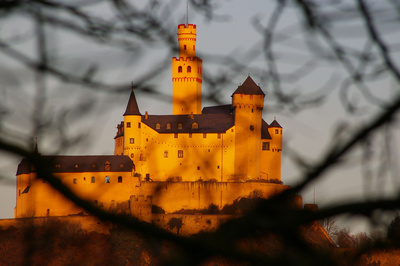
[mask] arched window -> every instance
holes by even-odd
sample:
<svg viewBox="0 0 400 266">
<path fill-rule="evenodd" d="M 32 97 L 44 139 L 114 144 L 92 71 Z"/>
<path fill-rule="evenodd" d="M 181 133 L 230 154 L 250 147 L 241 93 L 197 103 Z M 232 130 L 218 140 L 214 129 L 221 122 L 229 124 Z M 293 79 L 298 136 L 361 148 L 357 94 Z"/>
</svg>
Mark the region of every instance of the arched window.
<svg viewBox="0 0 400 266">
<path fill-rule="evenodd" d="M 95 183 L 95 176 L 92 176 L 91 179 L 91 183 Z"/>
<path fill-rule="evenodd" d="M 118 176 L 118 183 L 122 183 L 122 176 Z"/>
<path fill-rule="evenodd" d="M 105 178 L 105 183 L 110 183 L 110 178 L 111 177 L 107 176 Z"/>
<path fill-rule="evenodd" d="M 178 129 L 182 129 L 182 124 L 180 122 L 178 125 Z"/>
<path fill-rule="evenodd" d="M 194 122 L 192 125 L 192 129 L 198 129 L 198 123 Z"/>
<path fill-rule="evenodd" d="M 167 122 L 166 129 L 171 129 L 171 125 L 172 124 L 168 123 Z"/>
<path fill-rule="evenodd" d="M 178 68 L 178 72 L 181 73 L 182 73 L 182 66 L 179 66 Z"/>
<path fill-rule="evenodd" d="M 188 66 L 187 68 L 187 72 L 190 73 L 191 73 L 191 66 Z"/>
<path fill-rule="evenodd" d="M 156 129 L 160 129 L 161 127 L 161 126 L 158 122 L 156 125 Z"/>
</svg>

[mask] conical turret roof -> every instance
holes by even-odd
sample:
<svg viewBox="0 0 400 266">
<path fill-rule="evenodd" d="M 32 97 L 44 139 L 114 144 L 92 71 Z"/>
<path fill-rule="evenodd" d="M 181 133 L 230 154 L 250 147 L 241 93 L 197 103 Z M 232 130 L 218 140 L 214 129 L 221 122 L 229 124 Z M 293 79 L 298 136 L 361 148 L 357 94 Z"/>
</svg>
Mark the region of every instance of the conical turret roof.
<svg viewBox="0 0 400 266">
<path fill-rule="evenodd" d="M 125 113 L 122 115 L 141 115 L 141 114 L 138 107 L 134 92 L 134 90 L 132 89 L 128 103 Z"/>
<path fill-rule="evenodd" d="M 268 126 L 271 127 L 282 128 L 280 124 L 275 120 Z"/>
<path fill-rule="evenodd" d="M 245 81 L 244 81 L 242 85 L 239 86 L 232 96 L 235 94 L 257 95 L 265 95 L 261 88 L 256 84 L 250 76 L 249 75 Z"/>
</svg>

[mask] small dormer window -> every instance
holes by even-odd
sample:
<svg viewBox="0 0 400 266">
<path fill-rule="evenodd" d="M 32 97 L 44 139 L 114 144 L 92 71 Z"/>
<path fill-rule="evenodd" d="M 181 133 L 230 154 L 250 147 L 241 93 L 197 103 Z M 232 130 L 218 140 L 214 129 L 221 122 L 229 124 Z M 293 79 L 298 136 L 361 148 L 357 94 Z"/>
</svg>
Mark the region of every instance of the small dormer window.
<svg viewBox="0 0 400 266">
<path fill-rule="evenodd" d="M 178 125 L 178 129 L 182 129 L 182 124 L 180 122 Z"/>
<path fill-rule="evenodd" d="M 161 126 L 158 122 L 156 125 L 156 129 L 160 129 L 161 127 Z"/>
<path fill-rule="evenodd" d="M 109 161 L 106 161 L 105 164 L 105 171 L 110 171 L 110 169 L 111 165 Z"/>
<path fill-rule="evenodd" d="M 168 123 L 167 122 L 166 129 L 171 129 L 171 125 L 172 124 Z"/>
<path fill-rule="evenodd" d="M 181 73 L 182 73 L 182 66 L 179 66 L 178 68 L 178 72 Z"/>
<path fill-rule="evenodd" d="M 198 123 L 194 122 L 192 125 L 192 129 L 198 129 Z"/>
</svg>

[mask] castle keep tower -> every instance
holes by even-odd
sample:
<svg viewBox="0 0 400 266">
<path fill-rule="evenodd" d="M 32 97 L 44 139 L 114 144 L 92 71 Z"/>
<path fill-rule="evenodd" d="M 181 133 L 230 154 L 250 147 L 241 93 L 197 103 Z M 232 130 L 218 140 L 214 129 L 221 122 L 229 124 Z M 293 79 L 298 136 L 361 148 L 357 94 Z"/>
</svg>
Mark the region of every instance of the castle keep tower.
<svg viewBox="0 0 400 266">
<path fill-rule="evenodd" d="M 196 56 L 196 25 L 190 24 L 186 25 L 181 23 L 178 27 L 179 58 L 173 57 L 172 60 L 172 72 L 173 94 L 173 115 L 188 114 L 201 114 L 202 104 L 202 60 Z"/>
<path fill-rule="evenodd" d="M 256 179 L 260 179 L 260 155 L 262 124 L 262 113 L 265 95 L 259 86 L 249 76 L 245 81 L 232 95 L 232 106 L 235 110 L 235 120 L 236 130 L 235 137 L 236 141 L 235 150 L 235 177 L 237 180 Z"/>
</svg>

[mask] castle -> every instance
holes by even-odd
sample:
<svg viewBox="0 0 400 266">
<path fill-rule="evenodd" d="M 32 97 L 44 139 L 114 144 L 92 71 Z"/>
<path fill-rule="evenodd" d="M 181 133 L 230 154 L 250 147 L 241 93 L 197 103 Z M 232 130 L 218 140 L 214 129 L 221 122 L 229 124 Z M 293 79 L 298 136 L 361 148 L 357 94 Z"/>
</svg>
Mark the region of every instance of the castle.
<svg viewBox="0 0 400 266">
<path fill-rule="evenodd" d="M 123 120 L 117 127 L 114 155 L 104 156 L 43 156 L 52 162 L 51 172 L 79 196 L 106 210 L 128 213 L 151 222 L 152 208 L 155 206 L 166 214 L 172 214 L 183 209 L 203 209 L 214 203 L 220 209 L 236 200 L 246 197 L 254 193 L 264 198 L 270 197 L 288 188 L 281 181 L 282 128 L 276 120 L 269 124 L 263 120 L 262 115 L 265 94 L 250 76 L 232 93 L 232 104 L 202 108 L 202 60 L 196 56 L 196 24 L 180 24 L 178 28 L 179 57 L 172 58 L 172 80 L 173 88 L 172 115 L 150 115 L 146 111 L 143 115 L 139 109 L 133 88 L 130 95 Z M 85 212 L 82 208 L 72 203 L 43 180 L 37 177 L 35 169 L 30 162 L 25 159 L 18 165 L 15 217 L 65 216 Z"/>
</svg>

